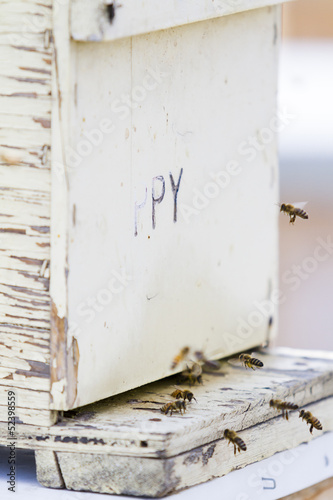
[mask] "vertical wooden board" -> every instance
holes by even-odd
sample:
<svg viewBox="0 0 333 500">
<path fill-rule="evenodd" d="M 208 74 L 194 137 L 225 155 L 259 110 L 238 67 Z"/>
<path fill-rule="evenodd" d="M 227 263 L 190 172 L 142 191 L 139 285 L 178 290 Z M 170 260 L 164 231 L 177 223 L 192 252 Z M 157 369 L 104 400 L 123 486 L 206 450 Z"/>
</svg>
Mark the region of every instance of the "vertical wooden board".
<svg viewBox="0 0 333 500">
<path fill-rule="evenodd" d="M 35 453 L 36 465 L 37 479 L 43 486 L 47 487 L 58 488 L 60 489 L 65 487 L 64 481 L 62 477 L 56 453 L 50 450 L 36 450 Z"/>
<path fill-rule="evenodd" d="M 54 48 L 52 90 L 54 98 L 52 102 L 52 195 L 51 218 L 52 222 L 51 243 L 51 354 L 51 408 L 59 409 L 72 404 L 75 399 L 77 382 L 75 368 L 77 364 L 75 357 L 78 353 L 72 347 L 75 341 L 67 335 L 68 324 L 67 319 L 68 302 L 67 289 L 68 262 L 67 258 L 68 238 L 68 181 L 67 158 L 70 123 L 70 105 L 75 97 L 71 88 L 71 78 L 70 71 L 72 66 L 71 59 L 70 39 L 68 30 L 69 18 L 69 1 L 66 0 L 60 9 L 55 9 L 53 16 L 53 32 Z"/>
<path fill-rule="evenodd" d="M 47 31 L 51 24 L 52 12 L 50 0 L 41 5 L 33 0 L 25 1 L 14 0 L 10 2 L 0 2 L 0 44 L 3 57 L 0 66 L 0 189 L 0 313 L 0 421 L 8 421 L 7 393 L 10 389 L 16 394 L 16 416 L 19 422 L 46 425 L 54 423 L 56 414 L 49 409 L 50 371 L 50 309 L 48 264 L 50 259 L 50 177 L 49 154 L 51 143 L 51 69 L 52 47 L 47 43 Z"/>
<path fill-rule="evenodd" d="M 67 154 L 69 195 L 68 304 L 68 348 L 75 341 L 78 353 L 77 396 L 73 408 L 170 374 L 170 362 L 178 349 L 188 344 L 197 349 L 205 347 L 209 355 L 220 357 L 262 343 L 267 339 L 269 312 L 266 306 L 276 285 L 277 263 L 277 171 L 276 134 L 268 128 L 276 112 L 277 40 L 280 10 L 276 6 L 111 43 L 75 45 L 71 138 Z M 170 175 L 177 186 L 182 168 L 177 201 L 177 222 L 174 222 L 174 199 Z M 248 141 L 257 139 L 264 128 L 267 134 L 257 150 Z M 69 408 L 60 393 L 54 408 Z M 152 204 L 156 210 L 156 228 L 152 228 Z M 135 206 L 142 203 L 137 212 L 137 236 L 135 232 Z M 241 327 L 253 317 L 251 328 Z M 165 193 L 162 201 L 163 179 L 165 183 Z M 212 182 L 217 176 L 222 184 Z"/>
</svg>

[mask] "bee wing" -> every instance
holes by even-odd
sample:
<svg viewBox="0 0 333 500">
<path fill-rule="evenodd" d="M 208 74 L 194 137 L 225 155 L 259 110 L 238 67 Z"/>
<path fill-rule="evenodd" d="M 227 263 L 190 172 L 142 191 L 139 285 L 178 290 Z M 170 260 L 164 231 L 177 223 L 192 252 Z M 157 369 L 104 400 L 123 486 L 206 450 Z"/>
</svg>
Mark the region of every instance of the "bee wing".
<svg viewBox="0 0 333 500">
<path fill-rule="evenodd" d="M 205 359 L 205 357 L 203 351 L 195 351 L 194 354 L 198 362 L 199 361 L 204 361 Z"/>
<path fill-rule="evenodd" d="M 192 375 L 197 376 L 198 376 L 202 374 L 202 368 L 200 364 L 196 363 L 195 362 L 191 368 L 191 371 Z"/>
<path fill-rule="evenodd" d="M 295 202 L 291 204 L 296 208 L 303 209 L 304 209 L 304 208 L 308 202 L 306 201 L 304 202 Z"/>
</svg>

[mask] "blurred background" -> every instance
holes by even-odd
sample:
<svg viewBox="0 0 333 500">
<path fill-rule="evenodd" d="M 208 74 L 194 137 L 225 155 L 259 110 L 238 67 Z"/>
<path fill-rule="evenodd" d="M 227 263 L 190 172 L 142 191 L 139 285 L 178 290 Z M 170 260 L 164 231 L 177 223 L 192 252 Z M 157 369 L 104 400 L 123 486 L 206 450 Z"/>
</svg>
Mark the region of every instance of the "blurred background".
<svg viewBox="0 0 333 500">
<path fill-rule="evenodd" d="M 286 346 L 313 349 L 333 350 L 333 249 L 328 247 L 333 245 L 333 0 L 302 0 L 283 4 L 283 37 L 280 61 L 279 106 L 295 116 L 281 133 L 279 139 L 280 161 L 280 201 L 288 203 L 307 201 L 305 209 L 309 215 L 309 220 L 297 219 L 294 226 L 288 224 L 289 218 L 282 213 L 280 217 L 280 286 L 286 301 L 280 306 L 279 337 L 275 343 Z"/>
</svg>

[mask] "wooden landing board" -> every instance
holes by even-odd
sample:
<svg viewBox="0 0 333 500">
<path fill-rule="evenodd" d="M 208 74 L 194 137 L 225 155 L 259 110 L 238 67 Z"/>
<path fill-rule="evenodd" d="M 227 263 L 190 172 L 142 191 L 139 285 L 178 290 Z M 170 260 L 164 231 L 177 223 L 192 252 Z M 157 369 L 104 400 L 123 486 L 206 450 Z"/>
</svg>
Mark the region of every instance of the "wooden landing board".
<svg viewBox="0 0 333 500">
<path fill-rule="evenodd" d="M 204 374 L 202 386 L 192 388 L 198 403 L 189 403 L 185 415 L 164 416 L 160 411 L 162 404 L 169 401 L 175 379 L 169 378 L 79 409 L 67 413 L 63 420 L 50 428 L 21 425 L 17 425 L 17 447 L 36 449 L 38 480 L 47 486 L 118 494 L 160 496 L 224 475 L 236 468 L 240 468 L 268 457 L 279 451 L 289 449 L 333 429 L 333 357 L 327 359 L 300 357 L 289 352 L 279 355 L 279 349 L 266 354 L 258 353 L 265 365 L 263 369 L 254 371 L 240 367 L 235 367 L 226 362 L 222 364 L 220 371 L 213 374 Z M 298 412 L 291 413 L 288 421 L 268 405 L 271 398 L 286 399 L 310 410 L 322 423 L 324 431 L 314 430 L 313 437 L 309 432 L 308 426 L 298 418 Z M 222 431 L 227 428 L 237 431 L 247 445 L 247 451 L 234 456 L 232 446 L 228 447 Z M 0 444 L 7 443 L 6 427 L 0 428 Z"/>
<path fill-rule="evenodd" d="M 113 455 L 103 453 L 55 452 L 48 450 L 38 450 L 36 454 L 37 478 L 42 485 L 55 488 L 63 488 L 103 493 L 153 497 L 161 497 L 210 480 L 269 457 L 280 451 L 287 450 L 314 439 L 322 433 L 316 430 L 312 437 L 307 427 L 296 415 L 292 415 L 288 423 L 279 416 L 238 433 L 246 443 L 248 450 L 234 456 L 233 447 L 227 445 L 226 439 L 219 439 L 176 456 L 162 459 Z M 325 430 L 333 430 L 333 397 L 305 407 L 322 420 Z M 293 460 L 292 449 L 286 461 Z"/>
<path fill-rule="evenodd" d="M 191 387 L 198 403 L 193 401 L 189 404 L 185 415 L 176 414 L 165 416 L 160 411 L 161 406 L 172 399 L 170 395 L 177 381 L 177 377 L 171 377 L 66 413 L 62 420 L 52 427 L 31 426 L 18 424 L 16 428 L 18 435 L 18 447 L 69 452 L 104 453 L 116 455 L 159 458 L 171 457 L 221 438 L 225 427 L 239 431 L 269 420 L 277 416 L 277 412 L 269 407 L 269 401 L 273 398 L 286 399 L 302 406 L 333 396 L 333 359 L 306 358 L 284 354 L 280 357 L 279 350 L 272 350 L 270 354 L 256 353 L 264 363 L 263 369 L 253 371 L 240 366 L 235 367 L 226 361 L 221 364 L 221 369 L 217 372 L 203 374 L 203 385 Z M 0 425 L 0 445 L 7 442 L 7 425 Z"/>
</svg>

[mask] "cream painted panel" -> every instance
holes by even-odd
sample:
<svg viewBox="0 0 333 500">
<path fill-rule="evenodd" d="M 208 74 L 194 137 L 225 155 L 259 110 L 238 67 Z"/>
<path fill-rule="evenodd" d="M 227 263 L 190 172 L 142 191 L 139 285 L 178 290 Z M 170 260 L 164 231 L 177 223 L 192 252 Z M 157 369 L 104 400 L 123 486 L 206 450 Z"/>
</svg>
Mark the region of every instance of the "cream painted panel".
<svg viewBox="0 0 333 500">
<path fill-rule="evenodd" d="M 154 0 L 125 0 L 121 2 L 109 0 L 71 0 L 71 37 L 77 41 L 108 41 L 131 36 L 169 28 L 255 9 L 280 4 L 282 0 Z"/>
<path fill-rule="evenodd" d="M 68 347 L 76 339 L 79 351 L 77 396 L 73 407 L 104 398 L 171 374 L 170 361 L 185 344 L 218 358 L 267 341 L 269 312 L 258 311 L 277 285 L 277 217 L 278 185 L 276 135 L 272 128 L 276 114 L 277 46 L 281 9 L 272 7 L 202 22 L 110 43 L 75 45 L 75 74 L 70 149 L 67 160 L 69 176 L 68 303 Z M 181 172 L 177 201 L 177 222 L 171 176 L 176 186 Z M 249 319 L 254 326 L 244 328 Z"/>
</svg>

